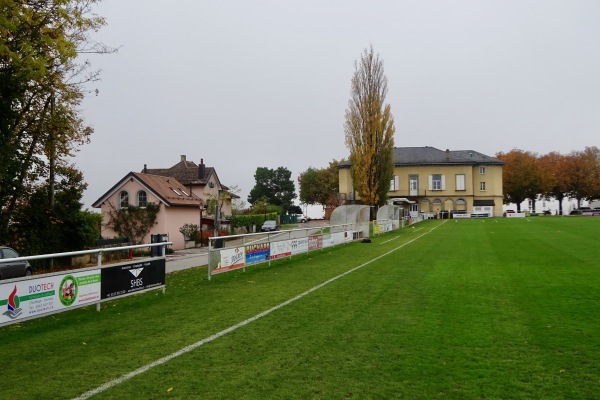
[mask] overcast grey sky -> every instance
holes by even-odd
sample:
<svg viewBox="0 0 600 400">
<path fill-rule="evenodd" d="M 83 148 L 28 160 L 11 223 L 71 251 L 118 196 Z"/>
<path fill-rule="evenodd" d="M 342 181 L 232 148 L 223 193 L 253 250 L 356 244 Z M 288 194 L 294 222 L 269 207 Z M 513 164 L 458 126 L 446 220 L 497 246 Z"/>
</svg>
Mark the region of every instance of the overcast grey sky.
<svg viewBox="0 0 600 400">
<path fill-rule="evenodd" d="M 491 156 L 517 148 L 543 154 L 553 151 L 564 153 L 599 145 L 600 117 L 600 1 L 526 1 L 418 1 L 398 0 L 278 1 L 104 0 L 96 10 L 109 24 L 93 37 L 121 50 L 116 54 L 92 58 L 95 67 L 102 70 L 101 81 L 93 85 L 100 93 L 85 100 L 82 115 L 95 129 L 91 144 L 84 146 L 74 160 L 89 185 L 83 200 L 86 208 L 130 171 L 174 166 L 184 153 L 189 160 L 215 167 L 223 184 L 240 186 L 244 201 L 255 182 L 253 176 L 257 167 L 287 167 L 295 178 L 309 167 L 325 168 L 332 159 L 347 158 L 343 126 L 355 61 L 371 43 L 383 60 L 388 83 L 388 98 L 396 122 L 395 146 L 427 146 L 455 150 L 472 149 Z"/>
</svg>

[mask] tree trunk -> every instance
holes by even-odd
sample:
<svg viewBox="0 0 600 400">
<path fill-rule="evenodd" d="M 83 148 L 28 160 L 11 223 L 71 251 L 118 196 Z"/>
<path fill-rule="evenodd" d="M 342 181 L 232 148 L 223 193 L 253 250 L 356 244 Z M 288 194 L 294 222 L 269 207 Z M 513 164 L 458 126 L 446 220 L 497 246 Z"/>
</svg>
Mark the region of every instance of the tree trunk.
<svg viewBox="0 0 600 400">
<path fill-rule="evenodd" d="M 557 199 L 559 202 L 559 208 L 558 215 L 563 215 L 563 202 L 564 196 L 559 196 L 561 197 L 557 197 Z"/>
</svg>

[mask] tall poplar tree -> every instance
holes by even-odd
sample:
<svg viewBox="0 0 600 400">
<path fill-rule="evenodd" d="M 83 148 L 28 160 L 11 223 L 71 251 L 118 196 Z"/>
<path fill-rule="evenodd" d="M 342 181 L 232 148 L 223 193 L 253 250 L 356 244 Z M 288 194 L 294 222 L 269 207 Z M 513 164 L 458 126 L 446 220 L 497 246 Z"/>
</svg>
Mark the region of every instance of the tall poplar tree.
<svg viewBox="0 0 600 400">
<path fill-rule="evenodd" d="M 350 153 L 351 172 L 354 187 L 363 203 L 369 205 L 383 205 L 386 201 L 394 166 L 393 161 L 393 152 L 395 127 L 390 105 L 385 103 L 387 92 L 387 79 L 384 73 L 383 62 L 371 45 L 369 49 L 365 49 L 360 60 L 355 62 L 355 71 L 351 81 L 351 95 L 345 115 L 345 141 Z"/>
</svg>

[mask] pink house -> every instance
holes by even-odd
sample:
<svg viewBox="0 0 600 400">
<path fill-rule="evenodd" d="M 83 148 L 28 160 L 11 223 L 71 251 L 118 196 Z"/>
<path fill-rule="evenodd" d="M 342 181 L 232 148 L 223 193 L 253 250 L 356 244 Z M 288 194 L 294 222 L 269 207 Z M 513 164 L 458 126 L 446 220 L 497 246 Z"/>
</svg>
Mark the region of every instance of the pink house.
<svg viewBox="0 0 600 400">
<path fill-rule="evenodd" d="M 185 240 L 179 229 L 185 224 L 193 224 L 200 225 L 204 230 L 211 229 L 214 224 L 214 216 L 207 214 L 206 208 L 209 198 L 224 198 L 220 215 L 221 221 L 231 214 L 231 199 L 238 196 L 229 193 L 227 187 L 221 184 L 214 168 L 205 166 L 202 159 L 199 165 L 186 160 L 186 156 L 182 154 L 180 162 L 169 168 L 161 169 L 150 169 L 145 165 L 142 173 L 130 172 L 120 180 L 94 203 L 93 207 L 100 208 L 103 216 L 103 221 L 101 233 L 102 237 L 109 238 L 119 236 L 104 224 L 108 221 L 110 208 L 118 209 L 131 205 L 142 207 L 151 202 L 160 205 L 160 210 L 155 225 L 144 239 L 144 243 L 150 243 L 150 234 L 167 234 L 174 250 L 185 249 Z"/>
</svg>

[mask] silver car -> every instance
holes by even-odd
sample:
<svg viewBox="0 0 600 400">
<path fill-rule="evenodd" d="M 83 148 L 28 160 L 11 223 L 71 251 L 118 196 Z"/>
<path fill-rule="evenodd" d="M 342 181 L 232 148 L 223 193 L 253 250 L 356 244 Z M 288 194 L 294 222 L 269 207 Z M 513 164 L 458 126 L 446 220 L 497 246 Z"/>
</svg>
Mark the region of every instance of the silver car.
<svg viewBox="0 0 600 400">
<path fill-rule="evenodd" d="M 0 279 L 8 279 L 20 277 L 29 276 L 33 274 L 33 269 L 28 261 L 7 261 L 5 262 L 0 262 Z M 0 258 L 1 260 L 16 258 L 20 257 L 17 251 L 9 247 L 4 246 L 0 246 Z"/>
<path fill-rule="evenodd" d="M 264 232 L 277 231 L 279 228 L 279 226 L 275 220 L 268 220 L 266 221 L 265 221 L 261 228 L 261 231 Z"/>
</svg>

